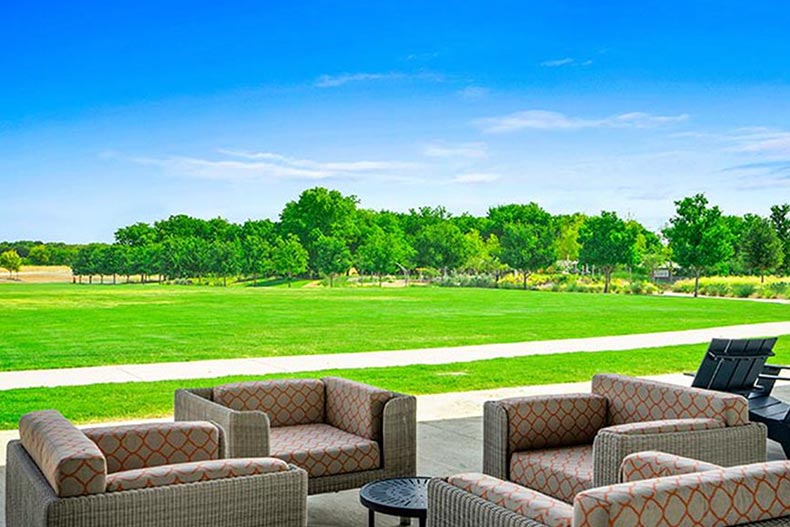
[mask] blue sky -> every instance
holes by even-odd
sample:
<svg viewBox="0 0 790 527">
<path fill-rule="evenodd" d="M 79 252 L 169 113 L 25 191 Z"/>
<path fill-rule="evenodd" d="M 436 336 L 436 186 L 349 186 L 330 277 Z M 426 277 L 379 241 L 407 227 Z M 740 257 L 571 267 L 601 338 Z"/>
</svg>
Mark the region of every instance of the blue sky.
<svg viewBox="0 0 790 527">
<path fill-rule="evenodd" d="M 451 211 L 481 213 L 497 203 L 536 201 L 553 212 L 616 210 L 658 229 L 672 215 L 674 200 L 701 190 L 730 213 L 767 213 L 769 205 L 790 200 L 790 5 L 776 1 L 733 1 L 353 2 L 16 2 L 3 4 L 0 21 L 0 239 L 110 240 L 117 226 L 181 213 L 238 220 L 274 216 L 304 188 L 320 185 L 359 195 L 365 207 L 403 210 L 422 205 L 445 204 Z"/>
</svg>

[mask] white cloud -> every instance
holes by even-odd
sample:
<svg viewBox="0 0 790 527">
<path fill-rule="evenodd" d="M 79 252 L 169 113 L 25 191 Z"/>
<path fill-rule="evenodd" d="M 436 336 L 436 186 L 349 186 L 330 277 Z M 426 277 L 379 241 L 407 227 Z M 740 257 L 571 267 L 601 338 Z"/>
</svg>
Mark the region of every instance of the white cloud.
<svg viewBox="0 0 790 527">
<path fill-rule="evenodd" d="M 321 88 L 333 88 L 356 82 L 415 79 L 439 82 L 443 80 L 442 76 L 438 74 L 429 72 L 407 73 L 394 71 L 392 72 L 370 73 L 345 73 L 334 75 L 323 74 L 314 82 L 314 86 Z"/>
<path fill-rule="evenodd" d="M 474 184 L 491 183 L 501 179 L 501 175 L 493 173 L 474 172 L 472 173 L 466 173 L 457 175 L 451 180 L 455 183 L 464 184 Z"/>
<path fill-rule="evenodd" d="M 483 142 L 471 142 L 467 143 L 452 144 L 446 143 L 434 143 L 423 146 L 423 154 L 428 157 L 449 158 L 464 158 L 477 159 L 487 157 L 487 145 Z"/>
<path fill-rule="evenodd" d="M 471 100 L 480 99 L 485 97 L 489 94 L 490 90 L 486 88 L 478 86 L 467 86 L 457 92 L 460 97 Z"/>
<path fill-rule="evenodd" d="M 593 64 L 593 60 L 578 60 L 574 58 L 570 57 L 567 57 L 559 59 L 547 60 L 540 63 L 541 66 L 553 68 L 567 66 L 589 66 Z"/>
<path fill-rule="evenodd" d="M 391 179 L 394 172 L 409 172 L 418 168 L 420 164 L 395 161 L 371 161 L 367 160 L 322 162 L 306 159 L 300 159 L 269 152 L 248 152 L 220 149 L 220 153 L 236 159 L 207 159 L 183 156 L 171 156 L 162 158 L 140 157 L 125 158 L 138 164 L 158 167 L 173 175 L 205 179 L 230 181 L 275 179 L 284 180 L 319 180 L 337 178 L 350 178 L 365 175 L 381 176 Z"/>
<path fill-rule="evenodd" d="M 568 116 L 558 112 L 539 110 L 529 110 L 498 117 L 483 119 L 476 121 L 483 131 L 490 133 L 497 133 L 512 132 L 525 129 L 554 130 L 576 130 L 586 128 L 647 128 L 686 121 L 689 117 L 687 113 L 673 116 L 654 115 L 642 112 L 630 112 L 598 119 L 590 119 Z"/>
<path fill-rule="evenodd" d="M 736 136 L 735 139 L 739 144 L 734 149 L 739 152 L 759 154 L 776 155 L 790 155 L 790 132 L 772 131 L 770 132 L 758 132 Z"/>
</svg>

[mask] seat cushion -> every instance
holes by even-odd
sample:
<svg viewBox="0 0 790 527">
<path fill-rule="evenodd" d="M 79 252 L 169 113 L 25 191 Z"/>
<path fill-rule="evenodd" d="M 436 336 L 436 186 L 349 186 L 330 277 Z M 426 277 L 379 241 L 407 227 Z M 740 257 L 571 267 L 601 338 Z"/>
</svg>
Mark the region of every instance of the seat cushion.
<svg viewBox="0 0 790 527">
<path fill-rule="evenodd" d="M 576 446 L 517 452 L 511 456 L 510 471 L 510 480 L 514 482 L 568 503 L 572 503 L 575 496 L 580 492 L 593 487 L 593 463 L 592 444 Z"/>
<path fill-rule="evenodd" d="M 314 379 L 285 379 L 271 381 L 234 383 L 217 386 L 213 388 L 213 398 L 215 402 L 238 411 L 260 411 L 267 414 L 272 427 L 288 426 L 306 424 L 321 423 L 325 421 L 325 387 L 322 381 Z"/>
<path fill-rule="evenodd" d="M 107 460 L 107 469 L 109 473 L 173 464 L 219 459 L 219 429 L 210 422 L 174 422 L 172 423 L 148 423 L 144 424 L 98 427 L 84 430 L 85 435 L 98 445 Z"/>
<path fill-rule="evenodd" d="M 107 475 L 107 492 L 115 492 L 146 488 L 192 483 L 236 477 L 249 476 L 277 472 L 282 472 L 288 470 L 288 464 L 281 460 L 270 458 L 251 458 L 247 459 L 234 459 L 203 461 L 129 470 Z"/>
<path fill-rule="evenodd" d="M 96 494 L 104 492 L 107 469 L 105 457 L 97 446 L 58 412 L 53 410 L 27 413 L 20 418 L 19 429 L 21 444 L 36 464 L 58 497 L 69 497 Z"/>
<path fill-rule="evenodd" d="M 325 424 L 311 424 L 274 428 L 270 429 L 270 455 L 303 468 L 310 477 L 328 476 L 376 469 L 380 467 L 381 456 L 378 443 L 346 432 Z"/>
</svg>

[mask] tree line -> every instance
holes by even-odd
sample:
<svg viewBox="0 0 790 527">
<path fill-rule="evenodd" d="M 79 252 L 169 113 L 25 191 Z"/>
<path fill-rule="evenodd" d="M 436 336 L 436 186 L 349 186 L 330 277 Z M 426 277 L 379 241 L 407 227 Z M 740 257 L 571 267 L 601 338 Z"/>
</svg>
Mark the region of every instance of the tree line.
<svg viewBox="0 0 790 527">
<path fill-rule="evenodd" d="M 446 276 L 451 273 L 487 274 L 498 277 L 507 272 L 518 272 L 525 288 L 530 273 L 553 268 L 594 270 L 604 278 L 604 290 L 608 292 L 613 272 L 619 269 L 637 269 L 647 273 L 667 265 L 696 278 L 704 274 L 787 274 L 790 269 L 790 204 L 775 205 L 769 217 L 725 215 L 701 194 L 676 201 L 676 212 L 664 230 L 655 233 L 636 221 L 605 211 L 595 216 L 575 214 L 552 215 L 535 203 L 502 205 L 490 208 L 485 216 L 452 215 L 444 207 L 423 207 L 406 212 L 378 211 L 360 208 L 358 197 L 319 187 L 306 190 L 283 208 L 278 220 L 249 220 L 238 225 L 221 218 L 206 220 L 178 214 L 151 224 L 142 222 L 117 229 L 113 244 L 93 243 L 75 248 L 66 259 L 76 276 L 93 278 L 142 276 L 142 281 L 216 278 L 224 282 L 230 277 L 245 277 L 255 281 L 262 277 L 278 276 L 291 280 L 297 276 L 326 277 L 331 285 L 335 278 L 352 270 L 381 279 L 388 275 L 402 275 L 407 282 L 415 274 L 430 273 Z M 61 258 L 62 244 L 36 244 L 27 248 L 26 261 L 32 262 L 49 250 L 49 262 Z"/>
</svg>

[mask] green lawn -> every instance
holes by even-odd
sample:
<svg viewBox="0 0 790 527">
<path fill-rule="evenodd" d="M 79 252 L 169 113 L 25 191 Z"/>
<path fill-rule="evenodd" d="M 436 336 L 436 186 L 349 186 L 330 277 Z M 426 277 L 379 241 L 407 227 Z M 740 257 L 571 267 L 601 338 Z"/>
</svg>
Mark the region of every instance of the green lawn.
<svg viewBox="0 0 790 527">
<path fill-rule="evenodd" d="M 585 381 L 600 372 L 613 372 L 631 375 L 647 375 L 695 370 L 701 360 L 706 344 L 635 350 L 533 356 L 431 366 L 421 365 L 371 369 L 339 370 L 270 376 L 264 378 L 291 377 L 314 377 L 336 375 L 407 393 L 424 394 L 477 390 L 516 386 Z M 0 429 L 16 428 L 19 416 L 33 410 L 54 408 L 78 423 L 165 416 L 172 413 L 173 392 L 178 388 L 209 386 L 221 383 L 263 378 L 238 376 L 216 379 L 183 380 L 145 383 L 106 384 L 70 387 L 17 389 L 2 392 L 0 399 Z M 777 345 L 775 363 L 790 363 L 790 336 L 784 336 Z"/>
<path fill-rule="evenodd" d="M 269 288 L 162 286 L 157 285 L 77 286 L 66 284 L 10 284 L 0 286 L 0 370 L 104 365 L 111 364 L 386 350 L 626 334 L 784 320 L 790 320 L 790 305 L 686 298 L 439 288 L 298 288 Z"/>
</svg>

